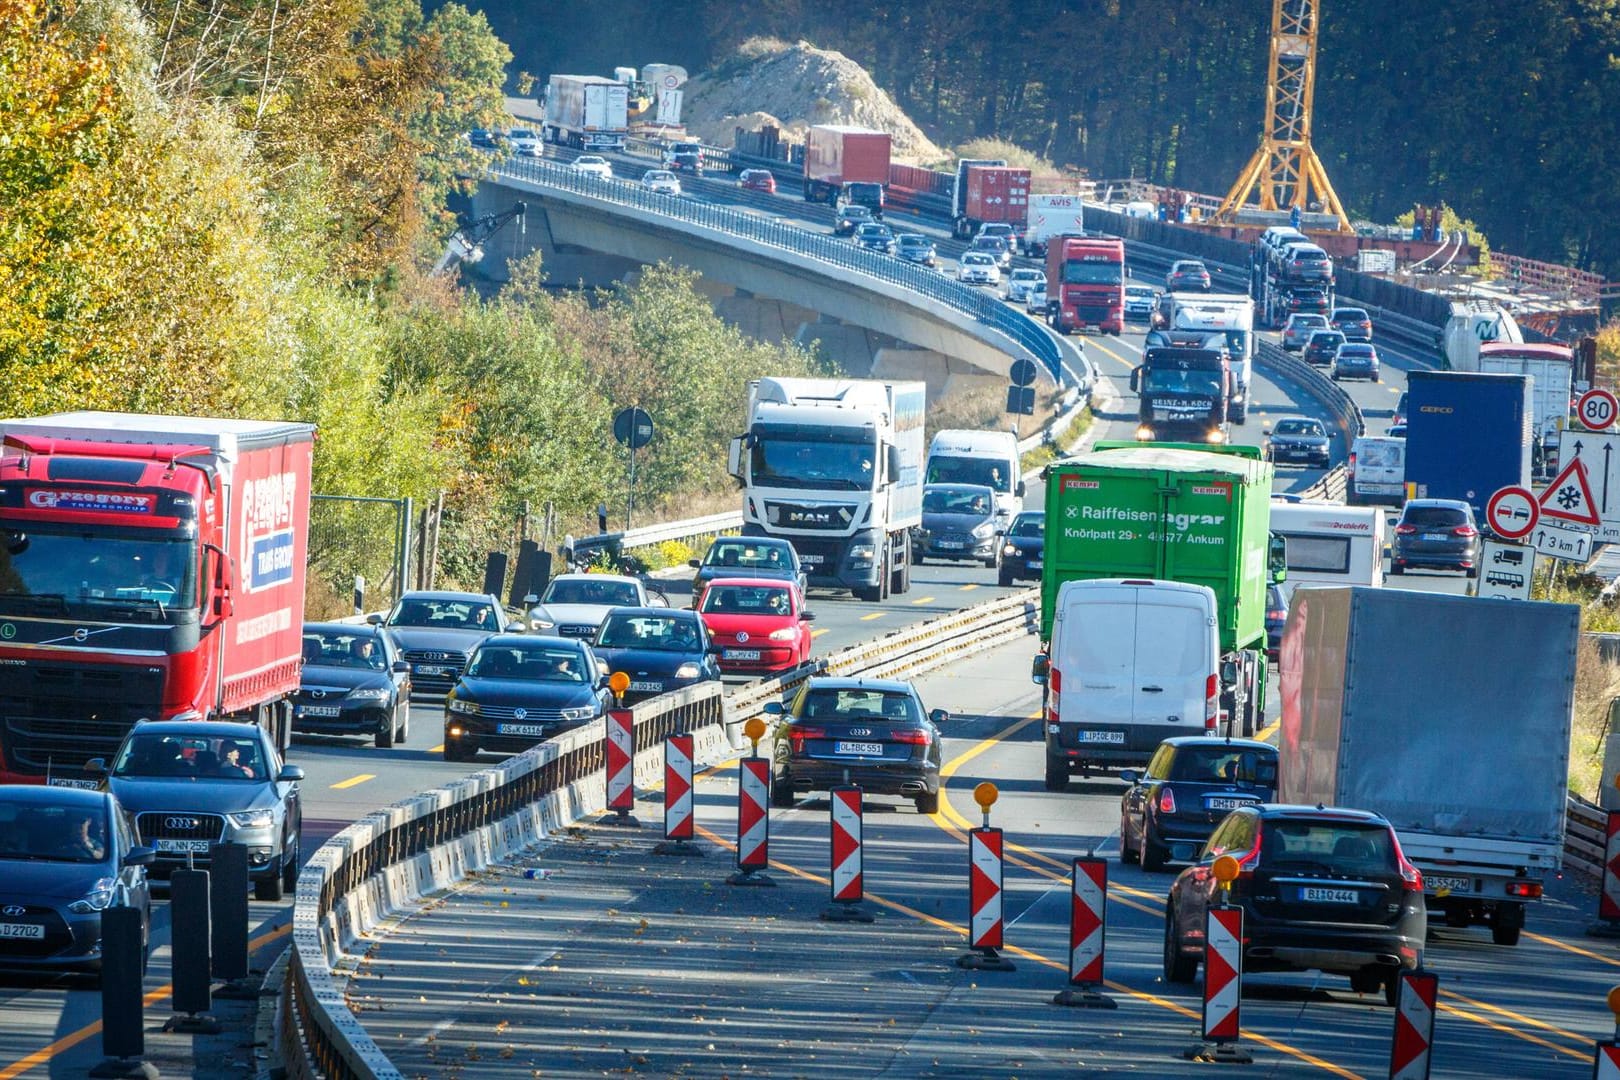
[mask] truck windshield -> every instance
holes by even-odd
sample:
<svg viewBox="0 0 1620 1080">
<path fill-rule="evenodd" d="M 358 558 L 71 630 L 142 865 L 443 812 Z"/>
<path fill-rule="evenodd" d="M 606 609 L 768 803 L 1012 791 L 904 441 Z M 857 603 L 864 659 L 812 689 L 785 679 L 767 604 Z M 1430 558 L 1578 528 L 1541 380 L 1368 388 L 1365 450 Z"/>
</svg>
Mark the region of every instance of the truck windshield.
<svg viewBox="0 0 1620 1080">
<path fill-rule="evenodd" d="M 954 483 L 986 486 L 1003 493 L 1011 492 L 1013 483 L 1012 471 L 1005 459 L 995 458 L 934 455 L 928 459 L 926 483 Z"/>
<path fill-rule="evenodd" d="M 51 531 L 32 528 L 0 530 L 0 612 L 37 614 L 43 604 L 63 613 L 76 607 L 142 607 L 162 611 L 175 608 L 194 609 L 197 604 L 195 552 L 189 540 L 109 531 Z"/>
<path fill-rule="evenodd" d="M 1068 284 L 1097 285 L 1118 286 L 1122 281 L 1122 267 L 1120 263 L 1068 261 L 1064 263 L 1062 271 L 1062 282 Z"/>
<path fill-rule="evenodd" d="M 1217 373 L 1208 371 L 1150 368 L 1146 370 L 1143 388 L 1144 392 L 1159 394 L 1190 395 L 1217 397 L 1222 394 L 1221 381 Z"/>
<path fill-rule="evenodd" d="M 751 473 L 754 484 L 793 488 L 819 488 L 866 491 L 873 488 L 877 456 L 875 438 L 871 433 L 855 429 L 797 427 L 789 431 L 757 430 L 751 454 Z"/>
</svg>

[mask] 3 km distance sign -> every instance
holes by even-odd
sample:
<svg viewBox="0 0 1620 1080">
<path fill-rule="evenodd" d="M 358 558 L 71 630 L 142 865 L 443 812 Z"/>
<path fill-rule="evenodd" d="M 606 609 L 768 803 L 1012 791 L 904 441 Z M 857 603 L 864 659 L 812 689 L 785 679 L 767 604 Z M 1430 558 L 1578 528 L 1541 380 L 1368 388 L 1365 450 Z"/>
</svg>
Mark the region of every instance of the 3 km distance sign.
<svg viewBox="0 0 1620 1080">
<path fill-rule="evenodd" d="M 1576 414 L 1581 424 L 1589 430 L 1598 431 L 1606 429 L 1615 424 L 1620 417 L 1620 402 L 1613 393 L 1602 389 L 1594 389 L 1586 392 L 1578 400 Z"/>
<path fill-rule="evenodd" d="M 1510 486 L 1500 489 L 1491 496 L 1486 506 L 1486 517 L 1488 525 L 1497 536 L 1511 540 L 1517 540 L 1529 535 L 1536 526 L 1540 516 L 1540 508 L 1533 493 L 1526 488 Z"/>
</svg>

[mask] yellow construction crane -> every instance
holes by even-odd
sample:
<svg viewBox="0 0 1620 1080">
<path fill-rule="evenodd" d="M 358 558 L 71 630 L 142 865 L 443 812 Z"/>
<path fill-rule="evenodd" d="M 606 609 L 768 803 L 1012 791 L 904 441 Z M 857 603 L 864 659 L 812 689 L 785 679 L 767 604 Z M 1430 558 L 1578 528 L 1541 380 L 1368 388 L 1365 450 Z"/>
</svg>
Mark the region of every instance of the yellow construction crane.
<svg viewBox="0 0 1620 1080">
<path fill-rule="evenodd" d="M 1266 124 L 1260 146 L 1225 197 L 1214 218 L 1219 223 L 1235 224 L 1237 214 L 1257 192 L 1260 211 L 1299 210 L 1302 214 L 1312 209 L 1312 193 L 1321 212 L 1337 216 L 1339 232 L 1352 232 L 1350 223 L 1311 143 L 1311 120 L 1320 11 L 1318 0 L 1273 0 Z"/>
</svg>

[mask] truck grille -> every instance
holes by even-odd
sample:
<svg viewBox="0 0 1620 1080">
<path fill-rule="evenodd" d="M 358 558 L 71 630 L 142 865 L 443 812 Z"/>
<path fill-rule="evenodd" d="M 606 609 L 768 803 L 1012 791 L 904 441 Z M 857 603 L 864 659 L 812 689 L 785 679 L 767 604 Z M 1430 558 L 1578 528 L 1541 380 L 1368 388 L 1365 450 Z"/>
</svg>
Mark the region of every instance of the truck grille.
<svg viewBox="0 0 1620 1080">
<path fill-rule="evenodd" d="M 795 503 L 765 501 L 765 518 L 771 527 L 781 529 L 824 530 L 847 532 L 854 520 L 854 505 L 838 504 L 804 505 Z"/>
<path fill-rule="evenodd" d="M 138 719 L 160 719 L 163 684 L 163 669 L 131 666 L 34 663 L 24 665 L 0 664 L 0 750 L 9 769 L 26 774 L 77 773 L 90 757 L 112 758 L 124 736 Z"/>
<path fill-rule="evenodd" d="M 137 823 L 143 843 L 150 844 L 157 840 L 206 840 L 216 843 L 223 838 L 224 820 L 220 815 L 192 813 L 180 811 L 157 811 L 138 814 Z"/>
<path fill-rule="evenodd" d="M 462 653 L 436 650 L 406 650 L 401 653 L 403 659 L 412 665 L 411 683 L 413 694 L 446 695 L 455 685 L 462 673 L 467 659 Z M 445 674 L 422 674 L 418 669 L 418 664 L 444 668 Z"/>
</svg>

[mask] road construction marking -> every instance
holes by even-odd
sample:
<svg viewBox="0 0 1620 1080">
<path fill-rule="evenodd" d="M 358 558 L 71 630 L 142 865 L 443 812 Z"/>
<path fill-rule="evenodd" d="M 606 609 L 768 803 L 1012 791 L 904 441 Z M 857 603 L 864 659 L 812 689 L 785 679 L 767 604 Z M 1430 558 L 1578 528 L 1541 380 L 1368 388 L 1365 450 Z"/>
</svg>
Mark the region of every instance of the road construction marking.
<svg viewBox="0 0 1620 1080">
<path fill-rule="evenodd" d="M 888 613 L 881 611 L 877 611 L 861 616 L 860 621 L 870 621 L 881 618 Z"/>
<path fill-rule="evenodd" d="M 976 590 L 980 586 L 976 583 L 971 583 L 960 586 L 959 591 L 971 591 Z"/>
<path fill-rule="evenodd" d="M 1280 728 L 1280 720 L 1271 723 L 1263 727 L 1255 734 L 1254 738 L 1260 741 L 1265 741 L 1269 739 L 1271 735 L 1277 732 Z"/>
<path fill-rule="evenodd" d="M 1522 935 L 1543 944 L 1568 951 L 1577 955 L 1613 966 L 1620 966 L 1620 961 L 1563 941 L 1541 935 L 1525 930 Z"/>
<path fill-rule="evenodd" d="M 819 637 L 830 632 L 830 628 L 820 628 L 812 631 L 812 638 Z"/>
<path fill-rule="evenodd" d="M 932 596 L 927 596 L 909 602 L 914 605 L 921 605 L 934 602 L 936 598 Z"/>
<path fill-rule="evenodd" d="M 333 790 L 342 790 L 352 788 L 376 778 L 375 774 L 360 774 L 329 786 Z"/>
<path fill-rule="evenodd" d="M 431 754 L 438 753 L 442 753 L 444 750 L 444 744 L 440 744 L 429 749 L 427 752 Z"/>
<path fill-rule="evenodd" d="M 0 1080 L 13 1080 L 27 1072 L 51 1061 L 59 1054 L 102 1032 L 102 1022 L 97 1020 L 55 1040 L 42 1048 L 0 1069 Z M 290 921 L 256 937 L 248 943 L 250 953 L 291 932 Z M 145 994 L 142 1000 L 145 1007 L 155 1006 L 168 998 L 173 992 L 173 983 L 168 983 Z"/>
<path fill-rule="evenodd" d="M 1473 1008 L 1480 1009 L 1513 1019 L 1519 1022 L 1551 1033 L 1579 1044 L 1583 1049 L 1583 1053 L 1575 1055 L 1589 1061 L 1591 1056 L 1584 1051 L 1590 1047 L 1592 1041 L 1589 1037 L 1580 1035 L 1526 1015 L 1470 997 L 1449 989 L 1441 989 L 1442 996 L 1460 1001 Z"/>
</svg>

